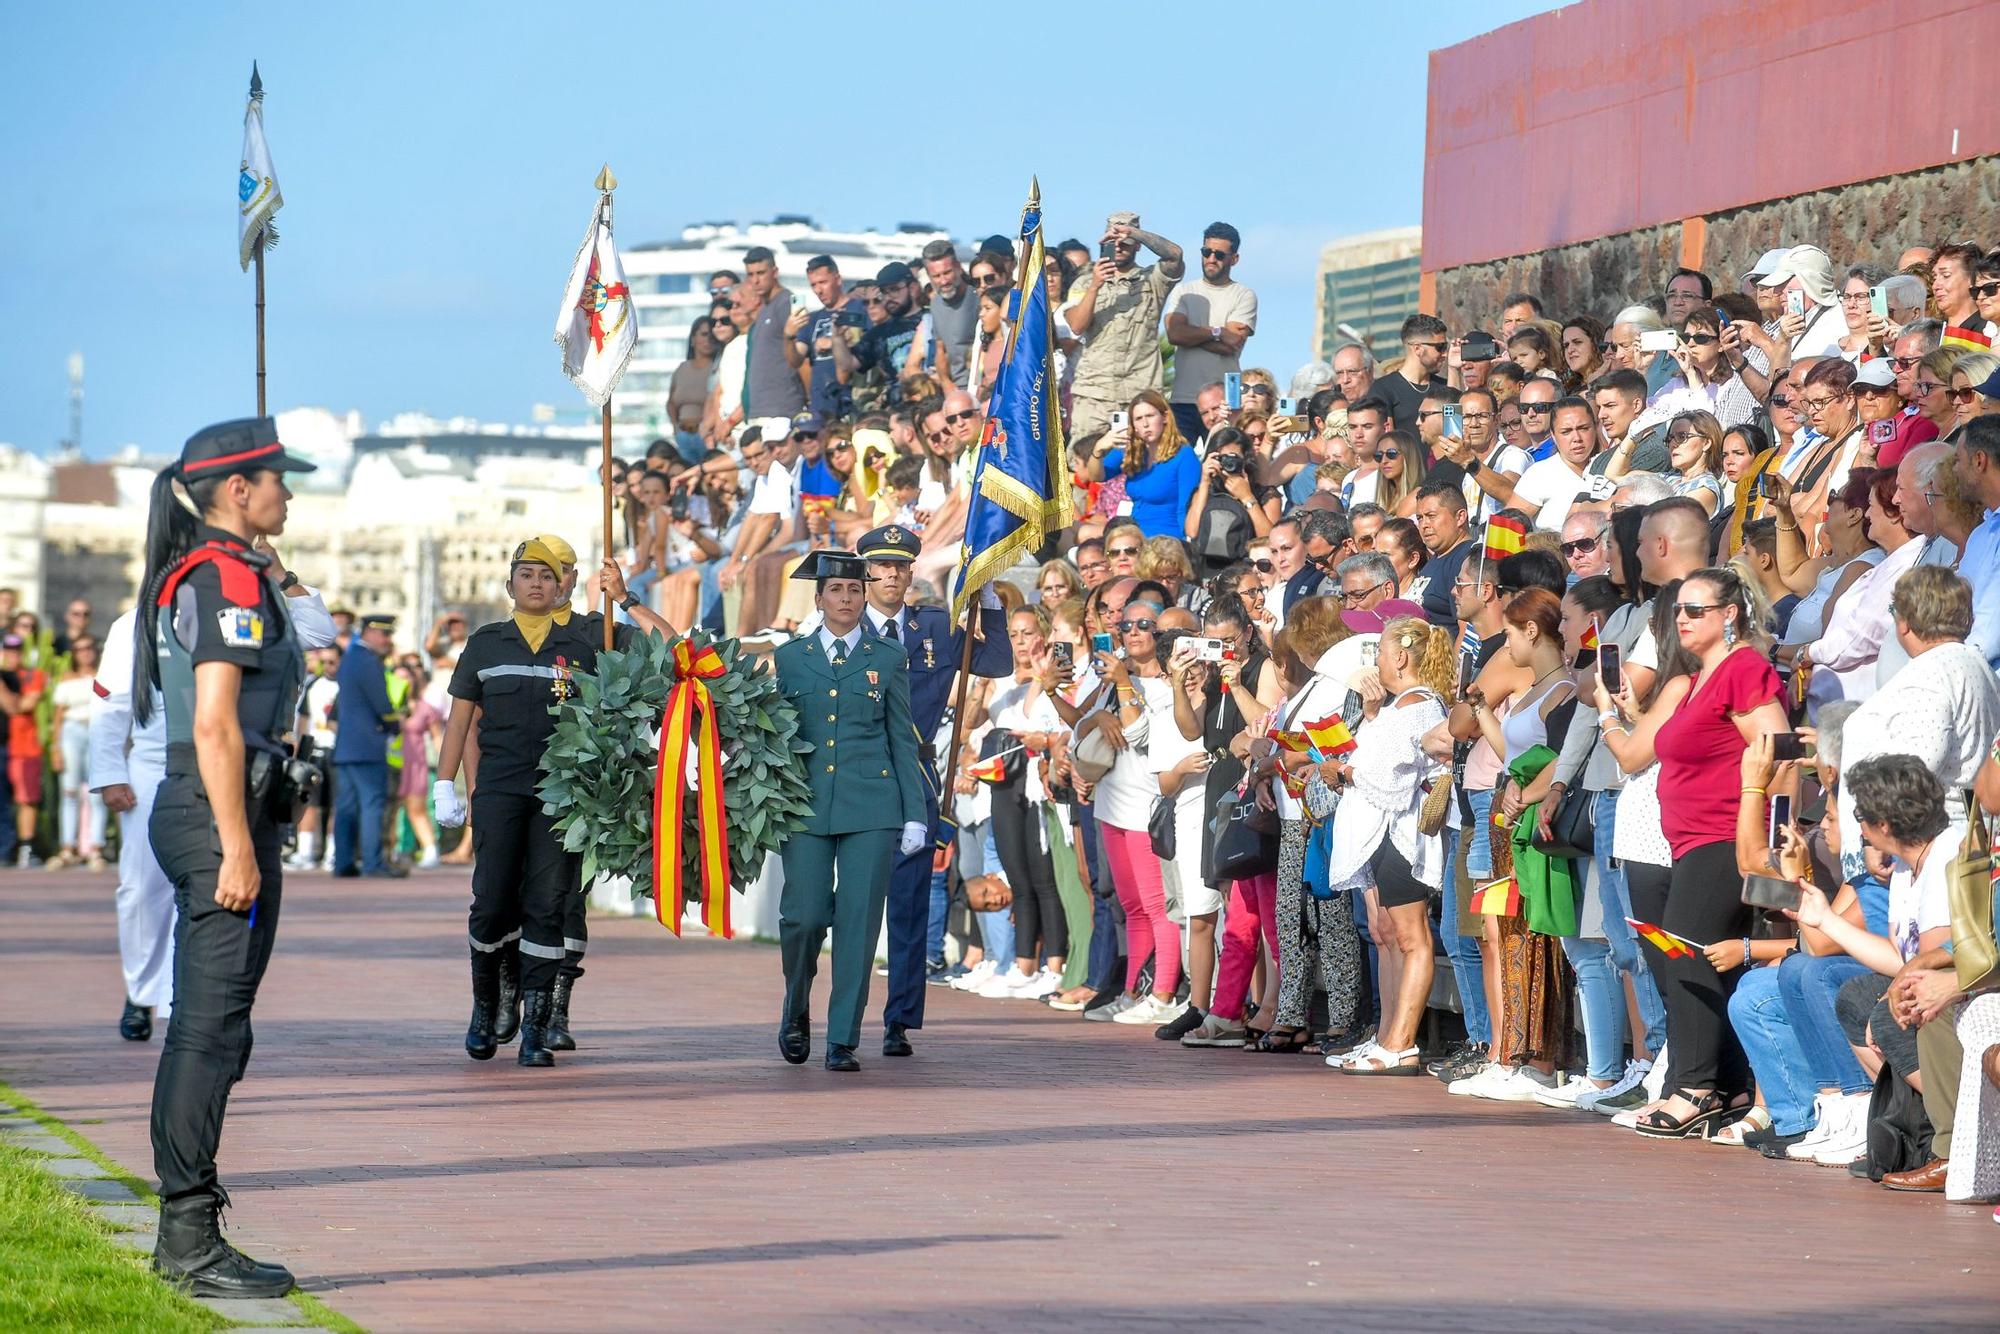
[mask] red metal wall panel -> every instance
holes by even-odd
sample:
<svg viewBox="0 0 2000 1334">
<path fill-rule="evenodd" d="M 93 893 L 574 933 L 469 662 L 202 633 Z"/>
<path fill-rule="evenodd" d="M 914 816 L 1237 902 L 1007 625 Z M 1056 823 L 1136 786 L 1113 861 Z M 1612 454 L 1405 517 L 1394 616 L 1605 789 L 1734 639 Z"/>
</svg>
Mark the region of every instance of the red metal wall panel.
<svg viewBox="0 0 2000 1334">
<path fill-rule="evenodd" d="M 1430 54 L 1422 265 L 1428 271 L 1540 250 L 1865 179 L 1891 175 L 2000 151 L 2000 99 L 1981 93 L 1984 55 L 2000 48 L 2000 4 L 1970 0 L 1586 0 Z"/>
</svg>

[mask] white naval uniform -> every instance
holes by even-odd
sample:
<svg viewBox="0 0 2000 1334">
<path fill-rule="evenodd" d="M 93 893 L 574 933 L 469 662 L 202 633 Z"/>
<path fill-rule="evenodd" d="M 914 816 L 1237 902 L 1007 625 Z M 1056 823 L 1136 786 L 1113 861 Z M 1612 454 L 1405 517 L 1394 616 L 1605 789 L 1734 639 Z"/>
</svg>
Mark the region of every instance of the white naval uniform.
<svg viewBox="0 0 2000 1334">
<path fill-rule="evenodd" d="M 95 688 L 101 702 L 89 725 L 89 759 L 93 791 L 124 783 L 133 789 L 136 805 L 120 815 L 119 882 L 116 895 L 120 952 L 127 997 L 137 1005 L 152 1008 L 156 1021 L 169 1018 L 173 999 L 173 943 L 176 913 L 174 889 L 155 858 L 148 831 L 155 795 L 163 779 L 166 747 L 164 705 L 155 697 L 148 723 L 135 726 L 132 709 L 136 612 L 128 611 L 114 621 L 103 642 Z M 305 648 L 325 647 L 334 641 L 334 624 L 317 592 L 289 601 L 295 631 Z"/>
</svg>

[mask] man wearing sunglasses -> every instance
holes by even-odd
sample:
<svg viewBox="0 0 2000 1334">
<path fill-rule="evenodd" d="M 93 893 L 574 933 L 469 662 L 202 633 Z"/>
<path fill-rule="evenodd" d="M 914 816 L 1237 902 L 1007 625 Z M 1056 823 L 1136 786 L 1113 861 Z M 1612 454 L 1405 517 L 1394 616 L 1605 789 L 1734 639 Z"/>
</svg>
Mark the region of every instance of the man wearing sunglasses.
<svg viewBox="0 0 2000 1334">
<path fill-rule="evenodd" d="M 1595 509 L 1575 510 L 1566 518 L 1561 535 L 1560 550 L 1573 580 L 1606 573 L 1609 565 L 1609 514 Z"/>
<path fill-rule="evenodd" d="M 1560 387 L 1553 381 L 1538 377 L 1523 384 L 1517 397 L 1517 404 L 1527 436 L 1533 443 L 1527 448 L 1531 462 L 1542 462 L 1555 454 L 1554 429 L 1554 405 L 1561 396 Z"/>
<path fill-rule="evenodd" d="M 1432 389 L 1445 386 L 1439 372 L 1445 362 L 1448 348 L 1447 327 L 1442 320 L 1428 314 L 1413 314 L 1403 322 L 1400 333 L 1405 355 L 1395 371 L 1376 380 L 1372 391 L 1388 402 L 1393 425 L 1411 430 L 1419 429 L 1418 413 L 1422 400 Z"/>
<path fill-rule="evenodd" d="M 1191 441 L 1200 439 L 1208 427 L 1198 410 L 1197 397 L 1204 387 L 1221 381 L 1226 373 L 1240 372 L 1242 350 L 1257 325 L 1257 297 L 1250 288 L 1232 280 L 1232 271 L 1240 255 L 1240 234 L 1232 225 L 1217 220 L 1204 231 L 1200 252 L 1201 273 L 1178 284 L 1165 304 L 1165 334 L 1176 349 L 1172 411 L 1183 437 Z"/>
<path fill-rule="evenodd" d="M 1109 215 L 1098 258 L 1058 312 L 1070 335 L 1084 341 L 1075 359 L 1069 432 L 1075 436 L 1108 429 L 1113 412 L 1122 410 L 1141 390 L 1165 388 L 1164 366 L 1159 347 L 1160 318 L 1170 292 L 1186 271 L 1179 246 L 1141 228 L 1137 212 L 1121 211 Z M 1142 246 L 1160 256 L 1157 264 L 1141 268 L 1136 261 Z M 1196 376 L 1193 389 L 1206 382 Z"/>
<path fill-rule="evenodd" d="M 917 282 L 910 266 L 897 260 L 881 267 L 876 278 L 877 304 L 868 312 L 873 322 L 851 346 L 843 339 L 836 339 L 829 345 L 836 377 L 843 388 L 860 379 L 868 388 L 857 400 L 875 406 L 896 406 L 905 401 L 906 383 L 925 379 L 922 359 L 910 357 L 920 320 Z"/>
</svg>

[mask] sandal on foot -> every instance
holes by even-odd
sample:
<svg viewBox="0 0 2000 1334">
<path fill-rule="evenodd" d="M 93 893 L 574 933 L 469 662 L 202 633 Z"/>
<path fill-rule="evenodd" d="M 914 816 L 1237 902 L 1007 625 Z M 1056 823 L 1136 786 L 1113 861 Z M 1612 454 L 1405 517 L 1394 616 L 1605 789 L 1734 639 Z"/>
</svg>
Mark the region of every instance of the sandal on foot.
<svg viewBox="0 0 2000 1334">
<path fill-rule="evenodd" d="M 1716 1090 L 1698 1096 L 1686 1089 L 1676 1089 L 1676 1096 L 1693 1105 L 1694 1111 L 1686 1117 L 1676 1120 L 1664 1107 L 1640 1118 L 1634 1128 L 1640 1136 L 1663 1139 L 1708 1138 L 1731 1113 L 1726 1099 Z"/>
<path fill-rule="evenodd" d="M 1415 1076 L 1421 1074 L 1420 1051 L 1415 1047 L 1397 1051 L 1391 1051 L 1377 1044 L 1370 1043 L 1370 1048 L 1359 1052 L 1337 1068 L 1344 1074 L 1359 1076 Z"/>
<path fill-rule="evenodd" d="M 1267 1054 L 1301 1054 L 1310 1040 L 1310 1033 L 1303 1029 L 1282 1030 L 1275 1028 L 1266 1031 L 1253 1042 L 1247 1043 L 1245 1049 Z"/>
</svg>

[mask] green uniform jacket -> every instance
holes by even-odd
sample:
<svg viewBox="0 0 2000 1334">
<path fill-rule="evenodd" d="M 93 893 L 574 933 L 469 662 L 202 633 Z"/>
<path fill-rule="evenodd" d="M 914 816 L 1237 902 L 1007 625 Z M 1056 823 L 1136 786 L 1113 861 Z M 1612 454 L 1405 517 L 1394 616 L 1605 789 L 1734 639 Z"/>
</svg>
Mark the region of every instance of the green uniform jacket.
<svg viewBox="0 0 2000 1334">
<path fill-rule="evenodd" d="M 799 739 L 812 745 L 812 753 L 801 755 L 812 794 L 812 811 L 803 832 L 824 837 L 926 822 L 927 812 L 910 706 L 907 656 L 900 645 L 865 633 L 844 664 L 836 667 L 823 652 L 817 633 L 784 644 L 773 653 L 778 684 L 799 715 Z"/>
</svg>

